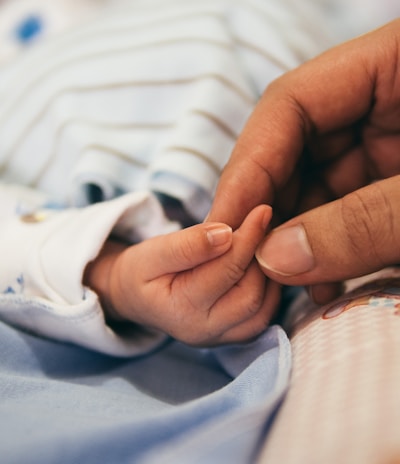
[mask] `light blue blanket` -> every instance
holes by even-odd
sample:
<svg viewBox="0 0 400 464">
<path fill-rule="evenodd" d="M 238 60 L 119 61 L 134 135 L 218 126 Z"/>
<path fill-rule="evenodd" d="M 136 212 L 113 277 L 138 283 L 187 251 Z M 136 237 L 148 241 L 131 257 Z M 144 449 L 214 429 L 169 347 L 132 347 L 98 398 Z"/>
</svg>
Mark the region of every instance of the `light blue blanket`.
<svg viewBox="0 0 400 464">
<path fill-rule="evenodd" d="M 265 439 L 271 419 L 286 390 L 291 366 L 290 346 L 286 335 L 279 326 L 272 327 L 256 341 L 246 346 L 235 346 L 205 350 L 193 349 L 172 341 L 156 353 L 139 359 L 122 360 L 108 357 L 76 347 L 38 338 L 0 323 L 0 461 L 5 464 L 23 463 L 32 464 L 91 463 L 95 464 L 154 463 L 253 463 L 258 445 Z"/>
</svg>

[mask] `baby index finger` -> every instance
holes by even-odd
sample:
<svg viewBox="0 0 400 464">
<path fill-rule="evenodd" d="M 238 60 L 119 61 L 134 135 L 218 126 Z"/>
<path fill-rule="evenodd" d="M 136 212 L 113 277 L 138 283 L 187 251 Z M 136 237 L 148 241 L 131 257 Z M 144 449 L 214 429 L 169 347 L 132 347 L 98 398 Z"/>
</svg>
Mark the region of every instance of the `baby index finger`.
<svg viewBox="0 0 400 464">
<path fill-rule="evenodd" d="M 263 238 L 267 227 L 271 218 L 272 212 L 271 208 L 265 205 L 261 205 L 253 210 L 246 218 L 242 225 L 233 234 L 233 239 L 231 248 L 224 254 L 191 270 L 191 273 L 183 273 L 174 280 L 174 285 L 182 285 L 185 293 L 190 297 L 193 307 L 200 307 L 207 311 L 223 295 L 233 287 L 238 284 L 245 275 L 254 257 L 256 248 Z"/>
<path fill-rule="evenodd" d="M 140 244 L 141 250 L 141 260 L 140 264 L 145 280 L 152 280 L 157 278 L 166 274 L 173 274 L 194 268 L 199 265 L 215 258 L 226 252 L 230 248 L 232 241 L 232 229 L 227 225 L 220 223 L 206 223 L 193 226 L 183 230 L 160 236 L 155 237 Z"/>
</svg>

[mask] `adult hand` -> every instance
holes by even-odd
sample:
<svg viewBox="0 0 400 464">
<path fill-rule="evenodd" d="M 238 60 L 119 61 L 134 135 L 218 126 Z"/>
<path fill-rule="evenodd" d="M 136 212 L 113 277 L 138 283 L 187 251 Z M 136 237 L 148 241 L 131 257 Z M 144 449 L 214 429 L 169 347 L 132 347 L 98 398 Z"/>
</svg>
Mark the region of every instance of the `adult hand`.
<svg viewBox="0 0 400 464">
<path fill-rule="evenodd" d="M 268 235 L 257 251 L 257 257 L 266 275 L 282 283 L 297 285 L 315 285 L 313 294 L 316 301 L 325 302 L 334 297 L 334 287 L 326 284 L 369 273 L 400 261 L 400 101 L 400 19 L 381 28 L 332 49 L 278 79 L 268 87 L 248 122 L 222 175 L 208 220 L 226 222 L 234 227 L 238 226 L 247 212 L 259 203 L 273 204 L 280 226 Z"/>
</svg>

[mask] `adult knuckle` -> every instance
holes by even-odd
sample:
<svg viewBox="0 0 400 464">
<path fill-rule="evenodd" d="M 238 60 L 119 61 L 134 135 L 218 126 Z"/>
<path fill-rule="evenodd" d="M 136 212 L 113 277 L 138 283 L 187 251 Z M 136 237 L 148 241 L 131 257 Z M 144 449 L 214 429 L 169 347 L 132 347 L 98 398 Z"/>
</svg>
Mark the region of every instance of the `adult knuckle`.
<svg viewBox="0 0 400 464">
<path fill-rule="evenodd" d="M 382 190 L 378 183 L 370 186 L 362 192 L 357 191 L 343 197 L 341 212 L 347 238 L 350 246 L 354 255 L 358 257 L 361 261 L 368 262 L 374 261 L 375 263 L 384 264 L 384 259 L 382 256 L 383 245 L 393 241 L 394 237 L 394 212 L 391 203 L 387 197 L 386 193 Z"/>
</svg>

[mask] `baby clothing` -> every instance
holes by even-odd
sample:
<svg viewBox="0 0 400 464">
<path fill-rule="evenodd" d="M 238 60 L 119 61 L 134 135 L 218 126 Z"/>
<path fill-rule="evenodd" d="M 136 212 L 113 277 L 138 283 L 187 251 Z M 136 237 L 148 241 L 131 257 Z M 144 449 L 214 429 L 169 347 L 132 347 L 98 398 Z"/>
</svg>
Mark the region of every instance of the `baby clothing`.
<svg viewBox="0 0 400 464">
<path fill-rule="evenodd" d="M 23 189 L 5 185 L 0 188 L 0 196 L 8 210 L 7 216 L 4 205 L 2 211 L 2 226 L 0 230 L 0 253 L 2 257 L 0 307 L 1 319 L 42 336 L 55 338 L 61 341 L 74 343 L 112 355 L 121 356 L 132 356 L 151 351 L 166 340 L 166 335 L 132 325 L 131 329 L 118 334 L 107 325 L 97 295 L 90 289 L 82 286 L 83 272 L 87 264 L 96 257 L 102 245 L 112 231 L 127 240 L 135 241 L 155 234 L 177 230 L 178 226 L 167 220 L 157 200 L 147 192 L 135 192 L 108 202 L 99 203 L 86 208 L 69 208 L 61 211 L 34 207 L 35 194 Z M 43 197 L 38 195 L 37 202 Z"/>
<path fill-rule="evenodd" d="M 320 28 L 318 10 L 294 2 L 236 1 L 178 2 L 164 1 L 144 2 L 120 0 L 106 3 L 84 23 L 53 39 L 40 43 L 0 70 L 0 172 L 3 180 L 31 186 L 50 193 L 54 201 L 69 205 L 86 205 L 93 202 L 93 191 L 97 199 L 106 200 L 133 190 L 148 190 L 165 194 L 178 199 L 195 219 L 202 220 L 208 212 L 220 173 L 230 155 L 237 137 L 267 84 L 279 75 L 325 48 L 329 42 Z"/>
</svg>

